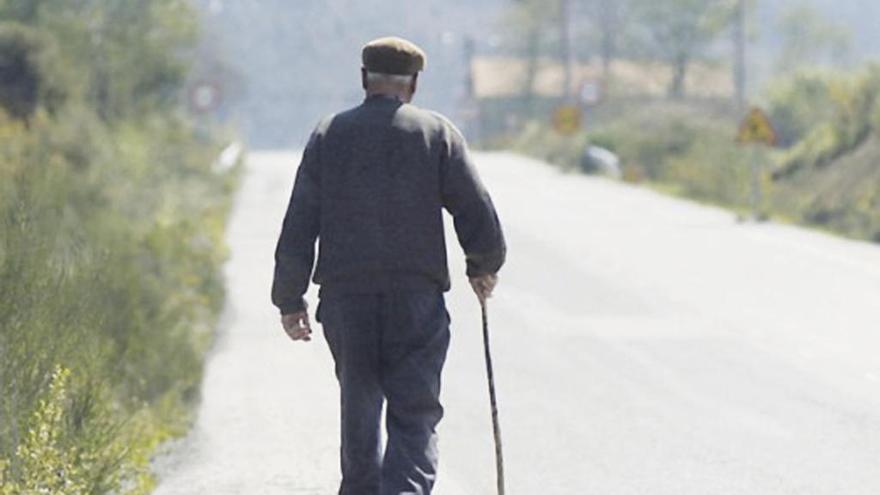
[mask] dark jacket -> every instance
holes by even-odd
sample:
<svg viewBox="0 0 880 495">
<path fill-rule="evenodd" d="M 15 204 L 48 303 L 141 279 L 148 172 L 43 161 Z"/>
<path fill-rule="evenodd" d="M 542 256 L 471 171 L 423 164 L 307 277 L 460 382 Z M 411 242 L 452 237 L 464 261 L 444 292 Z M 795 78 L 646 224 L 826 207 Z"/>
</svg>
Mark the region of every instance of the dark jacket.
<svg viewBox="0 0 880 495">
<path fill-rule="evenodd" d="M 495 209 L 473 166 L 463 137 L 449 121 L 437 114 L 386 97 L 374 96 L 355 108 L 324 120 L 314 131 L 303 155 L 276 250 L 276 261 L 272 300 L 284 315 L 304 309 L 304 297 L 313 267 L 316 239 L 320 238 L 314 281 L 326 293 L 365 293 L 432 288 L 446 290 L 450 287 L 442 218 L 443 207 L 452 214 L 458 239 L 466 255 L 468 277 L 496 273 L 505 261 L 506 247 Z"/>
</svg>

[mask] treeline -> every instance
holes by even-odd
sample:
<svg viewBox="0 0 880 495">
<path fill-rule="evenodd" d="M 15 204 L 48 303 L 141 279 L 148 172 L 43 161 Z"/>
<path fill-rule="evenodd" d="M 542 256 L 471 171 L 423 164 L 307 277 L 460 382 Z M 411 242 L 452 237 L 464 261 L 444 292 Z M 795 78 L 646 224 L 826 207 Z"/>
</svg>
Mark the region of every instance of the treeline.
<svg viewBox="0 0 880 495">
<path fill-rule="evenodd" d="M 53 494 L 148 493 L 153 484 L 148 461 L 159 443 L 184 431 L 200 380 L 203 356 L 222 303 L 223 230 L 236 175 L 211 170 L 219 147 L 216 139 L 194 125 L 181 107 L 198 30 L 196 11 L 184 0 L 119 1 L 105 0 L 0 0 L 0 494 Z"/>
<path fill-rule="evenodd" d="M 668 84 L 668 93 L 675 98 L 683 98 L 687 93 L 686 81 L 689 69 L 695 61 L 703 59 L 724 30 L 736 24 L 741 3 L 736 0 L 516 0 L 509 11 L 507 21 L 508 31 L 506 49 L 529 59 L 530 72 L 535 72 L 543 57 L 555 58 L 563 62 L 600 58 L 604 77 L 609 78 L 614 62 L 622 58 L 661 61 L 669 65 L 673 74 Z M 524 90 L 527 94 L 533 91 L 535 81 L 527 76 Z"/>
<path fill-rule="evenodd" d="M 740 98 L 747 97 L 748 84 L 810 65 L 845 67 L 859 57 L 852 28 L 828 15 L 829 6 L 820 11 L 814 3 L 797 0 L 776 1 L 754 0 L 513 0 L 507 10 L 498 50 L 529 60 L 530 71 L 524 78 L 523 91 L 527 94 L 536 90 L 534 76 L 539 66 L 549 60 L 581 62 L 599 60 L 603 69 L 601 75 L 609 91 L 613 91 L 615 61 L 657 62 L 666 65 L 671 71 L 666 90 L 669 96 L 682 100 L 693 88 L 688 87 L 689 77 L 698 63 L 730 72 L 730 85 Z M 853 8 L 852 0 L 844 3 Z"/>
</svg>

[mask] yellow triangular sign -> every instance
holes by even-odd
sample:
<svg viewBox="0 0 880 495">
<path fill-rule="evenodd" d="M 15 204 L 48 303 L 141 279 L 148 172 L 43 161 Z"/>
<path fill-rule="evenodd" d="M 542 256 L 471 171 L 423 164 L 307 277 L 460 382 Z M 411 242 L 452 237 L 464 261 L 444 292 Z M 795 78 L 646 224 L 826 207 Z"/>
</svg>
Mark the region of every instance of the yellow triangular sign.
<svg viewBox="0 0 880 495">
<path fill-rule="evenodd" d="M 575 133 L 581 128 L 582 122 L 582 113 L 580 107 L 575 105 L 563 105 L 556 109 L 553 116 L 553 125 L 557 132 L 564 135 L 570 135 Z"/>
<path fill-rule="evenodd" d="M 737 138 L 737 142 L 744 144 L 765 144 L 771 146 L 777 144 L 777 134 L 765 112 L 759 108 L 753 107 L 740 125 Z"/>
</svg>

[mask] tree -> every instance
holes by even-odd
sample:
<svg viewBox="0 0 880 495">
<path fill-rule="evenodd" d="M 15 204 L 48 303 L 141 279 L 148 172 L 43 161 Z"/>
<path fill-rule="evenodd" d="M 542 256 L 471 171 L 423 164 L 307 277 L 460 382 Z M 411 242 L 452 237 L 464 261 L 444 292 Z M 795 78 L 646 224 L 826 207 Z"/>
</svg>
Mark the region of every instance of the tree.
<svg viewBox="0 0 880 495">
<path fill-rule="evenodd" d="M 603 68 L 603 75 L 607 78 L 610 73 L 611 66 L 620 53 L 623 39 L 626 37 L 632 12 L 633 0 L 586 0 L 585 5 L 590 23 L 598 36 L 597 44 Z"/>
<path fill-rule="evenodd" d="M 0 26 L 0 106 L 13 118 L 27 120 L 33 113 L 37 106 L 43 81 L 39 61 L 39 55 L 42 48 L 40 40 L 36 32 L 24 26 L 13 23 L 8 23 Z"/>
<path fill-rule="evenodd" d="M 503 24 L 511 29 L 511 33 L 508 38 L 512 41 L 510 48 L 516 53 L 525 57 L 526 61 L 526 69 L 522 84 L 522 93 L 525 106 L 530 108 L 534 95 L 534 85 L 540 59 L 548 28 L 553 25 L 555 19 L 559 17 L 561 3 L 557 0 L 552 0 L 548 6 L 546 1 L 538 0 L 516 0 L 513 7 L 508 13 Z"/>
<path fill-rule="evenodd" d="M 732 11 L 732 2 L 728 0 L 634 0 L 635 16 L 638 22 L 638 29 L 644 34 L 646 45 L 654 55 L 666 61 L 671 65 L 673 73 L 669 88 L 669 95 L 674 98 L 683 98 L 686 91 L 685 83 L 689 66 L 695 58 L 703 54 L 730 20 Z"/>
<path fill-rule="evenodd" d="M 17 116 L 22 112 L 29 113 L 36 105 L 49 103 L 47 91 L 53 88 L 62 88 L 76 99 L 84 99 L 106 120 L 121 118 L 176 104 L 188 70 L 187 49 L 195 45 L 197 16 L 187 0 L 152 0 L 148 2 L 136 2 L 97 0 L 0 0 L 0 18 L 7 20 L 0 41 L 0 96 L 17 107 L 11 113 Z"/>
</svg>

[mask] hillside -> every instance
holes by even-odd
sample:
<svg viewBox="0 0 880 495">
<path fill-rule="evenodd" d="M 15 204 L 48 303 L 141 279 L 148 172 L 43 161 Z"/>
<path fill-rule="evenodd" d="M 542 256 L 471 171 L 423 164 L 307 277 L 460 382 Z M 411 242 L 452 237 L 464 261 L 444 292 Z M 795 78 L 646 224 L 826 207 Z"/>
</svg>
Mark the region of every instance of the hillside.
<svg viewBox="0 0 880 495">
<path fill-rule="evenodd" d="M 807 169 L 776 183 L 776 208 L 788 214 L 799 215 L 806 221 L 880 242 L 880 135 L 875 133 L 862 144 L 846 154 L 824 166 Z"/>
<path fill-rule="evenodd" d="M 779 148 L 752 152 L 735 142 L 737 117 L 727 108 L 695 99 L 677 102 L 657 99 L 634 107 L 616 101 L 606 104 L 616 110 L 596 126 L 570 136 L 559 135 L 541 121 L 533 122 L 515 137 L 500 144 L 574 170 L 582 168 L 585 147 L 591 144 L 608 148 L 620 156 L 625 178 L 633 182 L 644 182 L 663 190 L 705 202 L 718 204 L 746 213 L 751 209 L 751 165 L 755 159 L 765 167 L 761 182 L 764 193 L 760 211 L 772 218 L 815 226 L 856 238 L 880 241 L 880 66 L 869 66 L 861 70 L 848 72 L 806 71 L 777 80 L 761 100 L 783 141 Z"/>
</svg>

